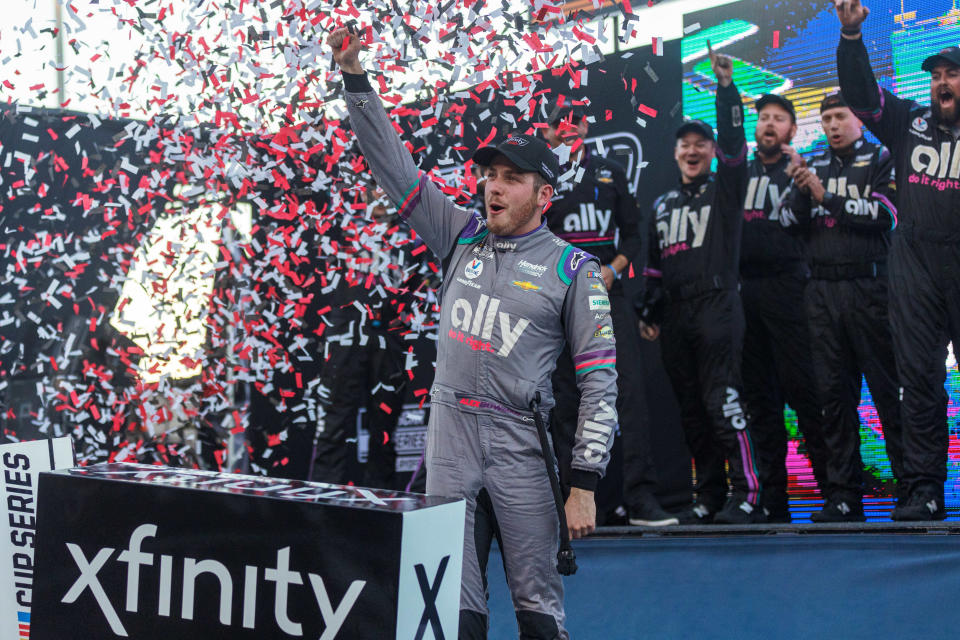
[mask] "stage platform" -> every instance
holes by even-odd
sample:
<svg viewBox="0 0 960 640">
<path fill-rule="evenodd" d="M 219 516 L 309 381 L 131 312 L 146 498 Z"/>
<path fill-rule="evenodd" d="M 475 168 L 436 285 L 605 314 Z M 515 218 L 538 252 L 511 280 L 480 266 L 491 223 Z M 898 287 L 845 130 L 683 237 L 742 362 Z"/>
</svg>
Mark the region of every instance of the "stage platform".
<svg viewBox="0 0 960 640">
<path fill-rule="evenodd" d="M 576 576 L 565 578 L 568 627 L 574 639 L 631 640 L 645 638 L 796 640 L 805 639 L 953 639 L 960 628 L 960 522 L 897 523 L 888 521 L 837 525 L 805 524 L 724 526 L 715 525 L 655 528 L 631 527 L 603 527 L 591 538 L 574 542 L 580 568 Z M 516 624 L 498 553 L 490 561 L 491 639 L 517 638 Z"/>
</svg>

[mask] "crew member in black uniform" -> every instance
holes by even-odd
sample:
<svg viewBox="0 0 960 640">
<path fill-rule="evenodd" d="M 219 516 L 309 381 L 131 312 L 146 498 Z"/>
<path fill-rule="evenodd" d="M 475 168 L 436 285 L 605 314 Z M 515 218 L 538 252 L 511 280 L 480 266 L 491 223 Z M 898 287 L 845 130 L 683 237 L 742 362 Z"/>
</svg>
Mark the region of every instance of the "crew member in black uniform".
<svg viewBox="0 0 960 640">
<path fill-rule="evenodd" d="M 681 523 L 760 523 L 766 519 L 759 503 L 761 486 L 748 426 L 749 419 L 742 402 L 741 365 L 744 319 L 737 281 L 743 199 L 747 184 L 746 147 L 742 121 L 743 109 L 738 90 L 732 81 L 731 59 L 711 53 L 711 61 L 718 80 L 717 103 L 718 138 L 715 143 L 712 127 L 700 121 L 689 121 L 678 129 L 675 157 L 681 172 L 681 185 L 655 201 L 645 301 L 640 310 L 643 338 L 655 339 L 662 321 L 662 358 L 680 406 L 687 444 L 695 460 L 698 499 L 691 509 L 681 514 Z M 732 495 L 727 501 L 728 485 L 723 460 L 728 461 Z M 718 172 L 710 173 L 712 157 L 718 157 Z"/>
<path fill-rule="evenodd" d="M 333 235 L 340 245 L 326 277 L 333 290 L 329 301 L 331 309 L 324 314 L 324 361 L 319 379 L 316 433 L 309 480 L 341 484 L 347 483 L 347 438 L 354 434 L 357 412 L 360 407 L 368 409 L 369 455 L 362 482 L 367 486 L 389 489 L 400 489 L 395 472 L 396 453 L 392 441 L 402 406 L 408 375 L 414 361 L 407 338 L 428 317 L 427 278 L 424 262 L 410 255 L 415 243 L 397 218 L 395 207 L 373 182 L 365 186 L 360 204 L 366 203 L 366 216 L 345 215 Z"/>
<path fill-rule="evenodd" d="M 746 328 L 743 355 L 743 372 L 746 403 L 750 409 L 752 429 L 764 491 L 762 502 L 771 522 L 789 522 L 786 461 L 787 435 L 784 419 L 784 402 L 795 410 L 818 485 L 823 486 L 825 449 L 816 397 L 808 327 L 802 303 L 809 272 L 802 239 L 785 231 L 780 222 L 781 205 L 789 194 L 791 181 L 786 172 L 791 155 L 785 152 L 797 129 L 793 103 L 780 95 L 766 94 L 756 102 L 758 117 L 755 133 L 757 147 L 755 156 L 749 164 L 749 181 L 744 204 L 744 223 L 740 268 Z"/>
<path fill-rule="evenodd" d="M 844 99 L 867 127 L 892 153 L 898 187 L 899 224 L 891 242 L 889 258 L 890 319 L 900 384 L 903 422 L 903 479 L 907 499 L 900 499 L 891 516 L 895 520 L 937 520 L 945 518 L 944 489 L 948 443 L 945 384 L 947 344 L 960 345 L 960 147 L 960 47 L 949 47 L 925 59 L 920 68 L 931 74 L 931 107 L 898 98 L 877 85 L 861 35 L 861 26 L 870 11 L 858 1 L 836 2 L 842 37 L 837 50 L 839 80 Z"/>
<path fill-rule="evenodd" d="M 607 288 L 611 306 L 610 312 L 616 338 L 618 385 L 617 409 L 622 440 L 623 496 L 617 486 L 611 491 L 598 490 L 599 510 L 610 512 L 625 503 L 629 522 L 634 525 L 659 526 L 679 523 L 676 518 L 661 508 L 654 494 L 657 479 L 652 455 L 639 349 L 638 321 L 632 302 L 625 296 L 622 276 L 632 260 L 639 257 L 641 246 L 639 225 L 640 213 L 634 195 L 630 193 L 626 174 L 621 165 L 591 152 L 584 141 L 589 128 L 585 107 L 580 102 L 561 95 L 549 107 L 546 140 L 561 157 L 561 174 L 574 173 L 569 179 L 560 183 L 547 214 L 548 226 L 553 233 L 577 247 L 587 250 L 600 260 L 602 278 Z M 566 348 L 559 358 L 553 378 L 554 394 L 557 403 L 553 413 L 555 440 L 562 477 L 567 475 L 576 428 L 579 397 L 573 363 Z M 613 498 L 603 499 L 609 492 Z"/>
<path fill-rule="evenodd" d="M 826 484 L 820 487 L 826 499 L 823 509 L 810 517 L 816 522 L 863 521 L 863 465 L 860 454 L 859 412 L 861 377 L 865 376 L 882 423 L 886 447 L 895 479 L 902 477 L 901 428 L 899 389 L 887 310 L 888 303 L 886 262 L 890 232 L 896 224 L 895 189 L 892 158 L 887 148 L 867 142 L 862 136 L 862 123 L 850 110 L 839 93 L 824 98 L 819 111 L 830 149 L 810 161 L 810 168 L 793 162 L 788 170 L 795 184 L 789 204 L 781 213 L 781 221 L 788 229 L 805 231 L 812 278 L 806 289 L 805 307 L 811 330 L 813 362 L 823 416 L 823 432 L 827 447 Z"/>
</svg>

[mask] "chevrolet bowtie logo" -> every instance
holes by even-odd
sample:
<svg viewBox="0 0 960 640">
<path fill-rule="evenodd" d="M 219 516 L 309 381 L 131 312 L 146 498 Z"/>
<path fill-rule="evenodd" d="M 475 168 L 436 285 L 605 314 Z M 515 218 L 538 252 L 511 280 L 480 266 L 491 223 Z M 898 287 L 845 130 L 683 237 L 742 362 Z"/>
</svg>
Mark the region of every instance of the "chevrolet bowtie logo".
<svg viewBox="0 0 960 640">
<path fill-rule="evenodd" d="M 512 285 L 524 290 L 531 291 L 536 291 L 541 289 L 542 287 L 534 284 L 528 281 L 513 281 Z"/>
</svg>

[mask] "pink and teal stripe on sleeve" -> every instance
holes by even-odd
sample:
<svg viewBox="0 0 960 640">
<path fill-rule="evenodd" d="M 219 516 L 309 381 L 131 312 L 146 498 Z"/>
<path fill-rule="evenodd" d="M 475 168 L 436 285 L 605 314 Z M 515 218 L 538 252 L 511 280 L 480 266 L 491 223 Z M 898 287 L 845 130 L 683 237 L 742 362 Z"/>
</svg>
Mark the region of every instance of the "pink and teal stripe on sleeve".
<svg viewBox="0 0 960 640">
<path fill-rule="evenodd" d="M 427 176 L 421 171 L 417 181 L 413 183 L 404 196 L 403 201 L 399 204 L 398 211 L 400 217 L 404 220 L 408 219 L 412 212 L 420 202 L 421 188 Z"/>
<path fill-rule="evenodd" d="M 614 368 L 616 364 L 616 353 L 615 349 L 607 349 L 588 352 L 577 355 L 573 358 L 577 375 L 604 368 Z"/>
</svg>

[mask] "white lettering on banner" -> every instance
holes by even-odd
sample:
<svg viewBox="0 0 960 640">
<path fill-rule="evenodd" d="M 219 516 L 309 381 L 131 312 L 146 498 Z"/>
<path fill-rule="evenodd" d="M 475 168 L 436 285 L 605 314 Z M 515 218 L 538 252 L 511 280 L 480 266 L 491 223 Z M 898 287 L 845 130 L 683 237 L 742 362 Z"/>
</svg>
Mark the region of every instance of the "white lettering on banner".
<svg viewBox="0 0 960 640">
<path fill-rule="evenodd" d="M 31 628 L 31 611 L 33 602 L 34 556 L 37 505 L 36 492 L 39 473 L 73 466 L 72 444 L 70 436 L 60 438 L 0 445 L 0 542 L 0 640 L 29 637 Z"/>
<path fill-rule="evenodd" d="M 563 225 L 564 231 L 570 232 L 589 231 L 594 231 L 601 234 L 607 231 L 612 215 L 612 210 L 608 209 L 605 210 L 597 209 L 594 203 L 581 203 L 579 206 L 579 212 L 568 213 L 564 218 Z"/>
<path fill-rule="evenodd" d="M 692 248 L 698 248 L 703 244 L 708 226 L 711 210 L 711 205 L 704 205 L 699 212 L 691 210 L 689 206 L 685 206 L 679 209 L 675 208 L 669 213 L 670 219 L 669 223 L 665 220 L 657 221 L 658 234 L 660 238 L 660 248 L 663 249 L 668 246 L 687 242 L 688 228 L 693 234 Z"/>
<path fill-rule="evenodd" d="M 481 294 L 475 310 L 468 299 L 460 298 L 455 300 L 451 306 L 451 323 L 454 328 L 467 332 L 484 340 L 491 340 L 496 319 L 499 318 L 502 344 L 497 352 L 498 356 L 505 357 L 509 355 L 524 331 L 529 324 L 529 320 L 521 318 L 512 323 L 510 313 L 498 311 L 501 301 L 497 298 L 491 298 L 485 294 Z"/>
<path fill-rule="evenodd" d="M 599 403 L 600 409 L 594 416 L 592 420 L 585 420 L 582 432 L 583 437 L 587 440 L 585 456 L 586 460 L 591 463 L 599 463 L 607 451 L 607 444 L 613 433 L 613 429 L 617 419 L 617 411 L 602 399 Z M 603 424 L 606 420 L 610 424 Z"/>
<path fill-rule="evenodd" d="M 928 145 L 919 145 L 914 148 L 911 155 L 911 166 L 914 171 L 924 173 L 932 177 L 960 179 L 960 140 L 952 145 L 949 141 L 941 143 L 940 150 Z"/>
<path fill-rule="evenodd" d="M 306 576 L 313 593 L 325 627 L 319 640 L 333 640 L 351 611 L 366 583 L 362 580 L 354 580 L 337 606 L 333 606 L 322 577 L 311 573 L 302 573 L 290 570 L 290 546 L 277 550 L 275 568 L 263 568 L 264 581 L 275 582 L 274 619 L 281 631 L 292 636 L 303 636 L 302 624 L 289 619 L 288 606 L 290 587 L 304 585 Z M 99 579 L 100 572 L 113 556 L 115 549 L 107 547 L 99 549 L 90 560 L 79 546 L 73 543 L 65 543 L 80 573 L 61 601 L 71 605 L 86 591 L 90 592 L 114 634 L 127 637 L 128 633 Z M 180 619 L 193 621 L 197 578 L 203 574 L 213 575 L 219 583 L 218 621 L 225 626 L 233 626 L 232 601 L 234 590 L 233 574 L 227 566 L 216 560 L 184 557 L 182 563 L 181 609 Z M 155 554 L 142 551 L 141 546 L 146 539 L 157 537 L 157 524 L 142 524 L 131 533 L 127 549 L 117 554 L 117 561 L 127 564 L 125 607 L 126 613 L 138 613 L 139 603 L 140 567 L 154 567 Z M 259 567 L 244 565 L 242 624 L 244 629 L 256 629 Z M 157 615 L 167 617 L 171 615 L 174 556 L 161 554 L 158 574 L 159 596 Z"/>
<path fill-rule="evenodd" d="M 726 401 L 722 408 L 724 417 L 729 418 L 732 425 L 736 430 L 742 430 L 746 428 L 746 418 L 739 399 L 739 394 L 736 389 L 728 387 L 726 390 Z"/>
</svg>

